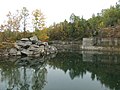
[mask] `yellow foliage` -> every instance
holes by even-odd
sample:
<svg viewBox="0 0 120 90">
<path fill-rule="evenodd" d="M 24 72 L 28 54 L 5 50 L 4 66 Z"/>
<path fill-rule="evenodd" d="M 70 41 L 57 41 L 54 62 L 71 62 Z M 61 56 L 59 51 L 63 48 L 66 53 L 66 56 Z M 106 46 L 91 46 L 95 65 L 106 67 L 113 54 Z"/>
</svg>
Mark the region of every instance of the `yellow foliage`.
<svg viewBox="0 0 120 90">
<path fill-rule="evenodd" d="M 47 34 L 47 29 L 45 27 L 43 30 L 39 30 L 35 32 L 35 33 L 39 39 L 39 40 L 44 41 L 48 41 L 49 38 Z"/>
<path fill-rule="evenodd" d="M 46 35 L 40 35 L 39 38 L 41 41 L 48 41 L 49 37 Z"/>
</svg>

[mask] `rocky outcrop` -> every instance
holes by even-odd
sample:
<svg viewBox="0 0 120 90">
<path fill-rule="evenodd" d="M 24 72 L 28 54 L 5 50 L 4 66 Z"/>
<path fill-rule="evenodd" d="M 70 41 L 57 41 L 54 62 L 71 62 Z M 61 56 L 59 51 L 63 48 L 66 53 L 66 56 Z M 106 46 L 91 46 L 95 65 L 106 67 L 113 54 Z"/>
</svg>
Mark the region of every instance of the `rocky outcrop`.
<svg viewBox="0 0 120 90">
<path fill-rule="evenodd" d="M 57 48 L 53 46 L 48 45 L 48 42 L 45 42 L 39 41 L 37 37 L 35 36 L 34 36 L 30 38 L 23 38 L 20 40 L 15 42 L 14 47 L 15 48 L 11 48 L 8 53 L 8 55 L 13 56 L 23 56 L 21 55 L 30 56 L 40 56 L 52 54 L 57 52 Z"/>
<path fill-rule="evenodd" d="M 53 41 L 49 41 L 49 43 L 57 48 L 59 52 L 64 51 L 80 51 L 81 49 L 82 41 L 60 41 L 57 40 Z"/>
</svg>

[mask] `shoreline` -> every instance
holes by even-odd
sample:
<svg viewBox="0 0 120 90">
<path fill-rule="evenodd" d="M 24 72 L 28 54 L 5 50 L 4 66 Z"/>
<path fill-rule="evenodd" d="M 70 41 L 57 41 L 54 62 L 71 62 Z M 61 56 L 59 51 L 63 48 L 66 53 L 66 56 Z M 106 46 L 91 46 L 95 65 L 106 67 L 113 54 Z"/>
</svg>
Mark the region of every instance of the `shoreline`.
<svg viewBox="0 0 120 90">
<path fill-rule="evenodd" d="M 94 46 L 90 45 L 89 47 L 89 45 L 85 46 L 82 45 L 80 41 L 73 41 L 75 42 L 71 41 L 62 41 L 54 42 L 54 40 L 52 44 L 50 41 L 50 45 L 51 45 L 57 48 L 59 53 L 59 51 L 90 51 L 105 52 L 120 52 L 120 48 L 118 45 L 117 47 L 113 46 L 107 46 L 109 47 L 105 46 Z M 8 55 L 7 54 L 11 48 L 5 47 L 4 48 L 0 48 L 0 56 L 10 56 Z"/>
</svg>

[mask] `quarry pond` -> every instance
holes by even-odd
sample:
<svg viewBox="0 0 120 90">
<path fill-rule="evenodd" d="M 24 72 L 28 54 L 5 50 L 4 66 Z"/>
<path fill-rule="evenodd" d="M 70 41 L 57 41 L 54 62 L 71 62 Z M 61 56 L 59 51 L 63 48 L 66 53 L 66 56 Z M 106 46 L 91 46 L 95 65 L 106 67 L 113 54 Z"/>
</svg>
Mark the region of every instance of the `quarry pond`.
<svg viewBox="0 0 120 90">
<path fill-rule="evenodd" d="M 120 55 L 119 53 L 111 52 L 100 52 L 86 51 L 76 52 L 72 52 L 68 51 L 70 52 L 60 52 L 56 54 L 52 54 L 48 56 L 39 58 L 37 56 L 36 58 L 30 57 L 8 57 L 10 58 L 4 57 L 0 57 L 0 90 L 120 90 Z"/>
</svg>

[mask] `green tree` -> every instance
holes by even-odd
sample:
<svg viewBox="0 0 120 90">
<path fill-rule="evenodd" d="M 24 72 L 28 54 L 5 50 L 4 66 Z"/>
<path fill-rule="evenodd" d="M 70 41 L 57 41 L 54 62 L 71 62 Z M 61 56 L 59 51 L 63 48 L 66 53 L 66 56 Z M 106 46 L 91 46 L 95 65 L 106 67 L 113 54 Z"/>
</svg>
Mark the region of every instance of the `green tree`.
<svg viewBox="0 0 120 90">
<path fill-rule="evenodd" d="M 114 25 L 118 24 L 119 19 L 120 21 L 120 15 L 119 17 L 120 11 L 118 8 L 117 6 L 117 8 L 113 6 L 111 6 L 110 9 L 106 9 L 102 10 L 102 14 L 103 20 L 105 27 L 110 26 L 116 26 Z"/>
</svg>

